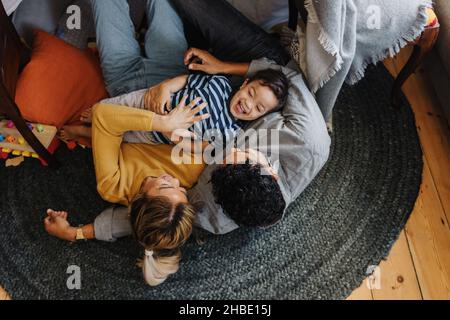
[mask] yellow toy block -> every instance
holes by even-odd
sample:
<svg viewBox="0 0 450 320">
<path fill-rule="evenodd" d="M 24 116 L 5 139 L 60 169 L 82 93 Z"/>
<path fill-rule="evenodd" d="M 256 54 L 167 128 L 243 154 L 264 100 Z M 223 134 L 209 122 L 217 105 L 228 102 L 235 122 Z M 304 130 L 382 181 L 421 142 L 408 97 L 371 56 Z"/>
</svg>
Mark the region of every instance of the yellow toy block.
<svg viewBox="0 0 450 320">
<path fill-rule="evenodd" d="M 32 153 L 31 156 L 33 158 L 34 158 L 38 159 L 39 157 L 40 156 L 36 153 Z"/>
<path fill-rule="evenodd" d="M 22 152 L 18 150 L 13 150 L 12 153 L 12 155 L 17 156 L 21 156 L 22 154 Z"/>
<path fill-rule="evenodd" d="M 22 156 L 27 157 L 31 157 L 31 153 L 28 151 L 23 151 L 22 154 Z"/>
<path fill-rule="evenodd" d="M 12 150 L 8 148 L 2 148 L 2 152 L 5 153 L 11 153 Z"/>
</svg>

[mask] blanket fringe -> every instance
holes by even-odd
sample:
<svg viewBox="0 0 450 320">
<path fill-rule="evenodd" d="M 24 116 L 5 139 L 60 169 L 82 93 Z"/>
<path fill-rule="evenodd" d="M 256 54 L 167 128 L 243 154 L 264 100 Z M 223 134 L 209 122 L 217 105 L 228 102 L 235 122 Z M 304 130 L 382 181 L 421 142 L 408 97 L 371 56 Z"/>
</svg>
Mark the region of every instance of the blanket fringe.
<svg viewBox="0 0 450 320">
<path fill-rule="evenodd" d="M 418 17 L 415 24 L 402 36 L 395 42 L 393 46 L 384 50 L 377 55 L 374 56 L 365 60 L 360 68 L 356 71 L 351 74 L 349 74 L 346 80 L 346 84 L 353 85 L 360 81 L 364 76 L 366 70 L 370 64 L 376 64 L 388 58 L 391 58 L 397 55 L 408 43 L 412 42 L 418 38 L 424 30 L 427 25 L 428 20 L 427 9 L 433 6 L 433 0 L 424 0 L 420 6 L 419 10 Z"/>
<path fill-rule="evenodd" d="M 414 25 L 390 47 L 364 61 L 359 69 L 349 74 L 346 79 L 346 83 L 353 85 L 360 81 L 364 77 L 367 67 L 371 64 L 375 64 L 388 58 L 391 58 L 395 56 L 409 43 L 417 39 L 426 27 L 428 20 L 427 9 L 433 6 L 433 0 L 423 0 L 419 8 L 418 18 Z M 325 51 L 336 58 L 336 62 L 331 67 L 329 72 L 319 79 L 318 84 L 311 88 L 315 94 L 320 89 L 338 73 L 341 69 L 343 64 L 343 60 L 339 53 L 338 46 L 330 40 L 328 36 L 321 26 L 319 19 L 312 0 L 305 0 L 305 7 L 308 12 L 308 22 L 318 24 L 320 33 L 318 40 Z"/>
<path fill-rule="evenodd" d="M 312 0 L 305 0 L 304 3 L 305 7 L 308 12 L 308 23 L 317 24 L 319 28 L 319 36 L 318 40 L 321 45 L 325 51 L 337 59 L 331 67 L 330 66 L 330 71 L 319 79 L 316 84 L 312 85 L 311 89 L 314 94 L 320 89 L 328 82 L 341 70 L 343 63 L 343 59 L 339 53 L 339 49 L 337 45 L 332 41 L 330 39 L 327 33 L 325 32 L 320 24 L 320 22 Z"/>
</svg>

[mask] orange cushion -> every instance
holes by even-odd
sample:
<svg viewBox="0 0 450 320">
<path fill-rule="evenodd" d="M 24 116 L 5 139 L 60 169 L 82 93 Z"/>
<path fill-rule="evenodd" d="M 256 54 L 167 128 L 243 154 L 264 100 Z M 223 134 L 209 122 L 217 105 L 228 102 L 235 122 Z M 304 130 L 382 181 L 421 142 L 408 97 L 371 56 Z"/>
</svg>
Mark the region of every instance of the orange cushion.
<svg viewBox="0 0 450 320">
<path fill-rule="evenodd" d="M 82 112 L 107 96 L 101 69 L 97 58 L 94 53 L 78 49 L 43 31 L 36 31 L 31 60 L 24 69 L 17 83 L 16 102 L 26 120 L 33 122 L 56 126 L 58 129 L 67 124 L 77 123 Z"/>
</svg>

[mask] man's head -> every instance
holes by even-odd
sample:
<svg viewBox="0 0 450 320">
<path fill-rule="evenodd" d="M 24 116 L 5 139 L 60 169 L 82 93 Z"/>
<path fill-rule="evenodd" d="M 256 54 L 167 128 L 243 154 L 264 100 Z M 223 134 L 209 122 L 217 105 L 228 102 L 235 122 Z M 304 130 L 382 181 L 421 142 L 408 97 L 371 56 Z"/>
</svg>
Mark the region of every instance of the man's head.
<svg viewBox="0 0 450 320">
<path fill-rule="evenodd" d="M 189 204 L 187 197 L 186 190 L 180 186 L 180 182 L 169 175 L 164 175 L 157 178 L 149 177 L 143 181 L 140 194 L 135 198 L 131 204 L 130 211 L 130 218 L 136 239 L 144 249 L 159 252 L 168 252 L 178 250 L 187 240 L 191 235 L 196 213 L 194 207 Z"/>
<path fill-rule="evenodd" d="M 218 168 L 213 172 L 211 181 L 213 186 L 213 193 L 217 202 L 224 210 L 238 225 L 248 227 L 266 227 L 272 225 L 277 222 L 282 218 L 286 204 L 277 181 L 279 177 L 271 167 L 264 156 L 260 153 L 250 149 L 245 151 L 238 150 L 234 150 L 231 156 L 227 158 L 227 164 Z M 243 164 L 241 159 L 245 159 Z"/>
<path fill-rule="evenodd" d="M 230 111 L 235 118 L 244 121 L 252 121 L 262 117 L 269 113 L 278 111 L 285 105 L 288 95 L 289 81 L 285 75 L 280 71 L 269 69 L 256 73 L 254 77 L 247 79 L 236 94 L 232 97 L 230 104 Z"/>
</svg>

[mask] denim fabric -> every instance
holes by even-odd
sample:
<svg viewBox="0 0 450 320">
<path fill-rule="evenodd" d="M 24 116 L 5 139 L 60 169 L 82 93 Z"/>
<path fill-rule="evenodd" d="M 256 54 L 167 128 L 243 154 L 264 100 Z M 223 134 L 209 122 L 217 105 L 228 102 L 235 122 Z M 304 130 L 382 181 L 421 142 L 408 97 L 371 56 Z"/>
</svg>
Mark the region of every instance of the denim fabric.
<svg viewBox="0 0 450 320">
<path fill-rule="evenodd" d="M 289 62 L 290 56 L 280 44 L 278 40 L 275 36 L 269 34 L 261 28 L 252 22 L 225 0 L 170 0 L 185 24 L 188 38 L 190 44 L 199 46 L 203 49 L 209 49 L 218 58 L 222 60 L 236 62 L 248 62 L 262 58 L 267 58 L 274 61 L 278 64 L 284 66 Z"/>
<path fill-rule="evenodd" d="M 135 37 L 135 30 L 129 12 L 129 6 L 127 0 L 91 0 L 96 25 L 97 41 L 101 59 L 101 64 L 107 89 L 111 97 L 150 87 L 172 77 L 187 73 L 183 60 L 183 56 L 188 47 L 184 32 L 183 23 L 168 0 L 147 0 L 147 8 L 148 28 L 145 38 L 144 53 Z"/>
</svg>

